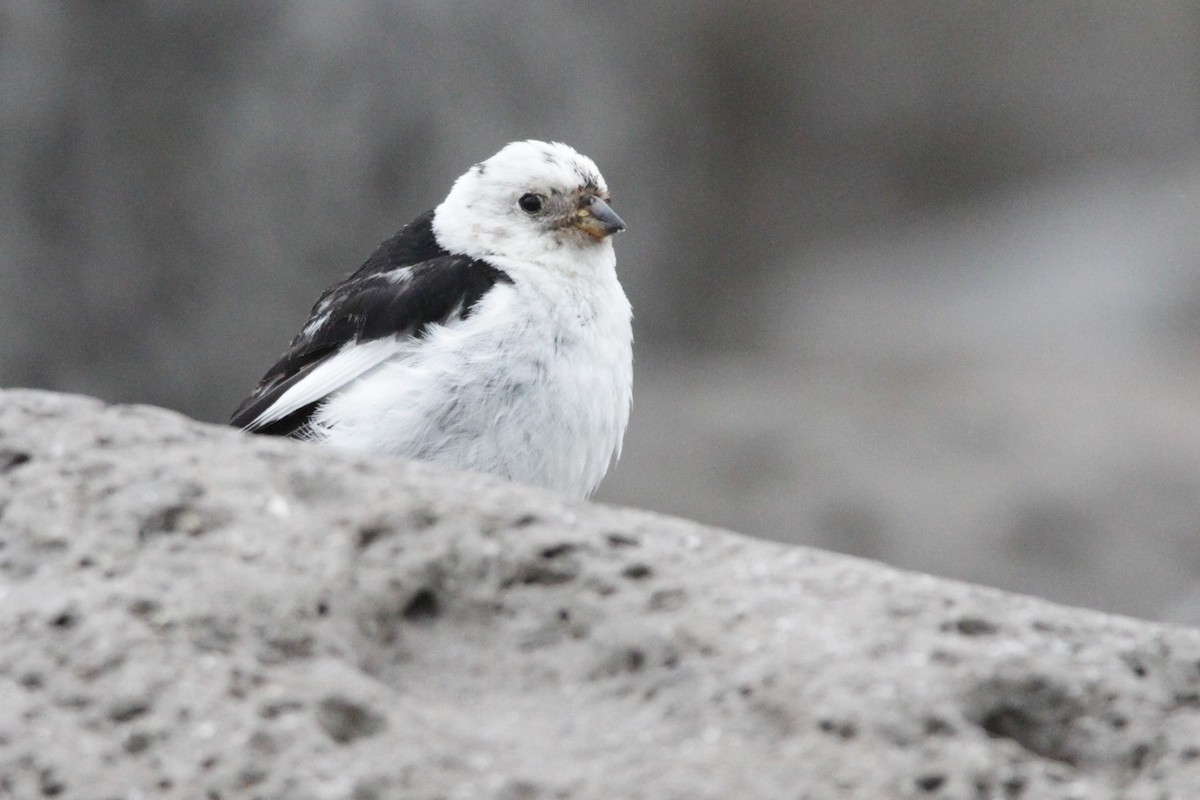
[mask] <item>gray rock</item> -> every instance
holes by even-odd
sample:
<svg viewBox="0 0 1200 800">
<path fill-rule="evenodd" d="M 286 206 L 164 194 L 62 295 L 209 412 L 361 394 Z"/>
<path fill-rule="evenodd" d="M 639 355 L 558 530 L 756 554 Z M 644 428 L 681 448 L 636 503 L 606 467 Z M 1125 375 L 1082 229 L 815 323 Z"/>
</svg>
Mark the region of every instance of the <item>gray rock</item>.
<svg viewBox="0 0 1200 800">
<path fill-rule="evenodd" d="M 108 798 L 476 798 L 517 799 L 888 798 L 1154 800 L 1200 796 L 1200 632 L 1073 609 L 807 549 L 760 541 L 651 514 L 572 502 L 493 479 L 243 435 L 148 407 L 107 406 L 90 399 L 27 391 L 0 393 L 0 797 Z"/>
</svg>

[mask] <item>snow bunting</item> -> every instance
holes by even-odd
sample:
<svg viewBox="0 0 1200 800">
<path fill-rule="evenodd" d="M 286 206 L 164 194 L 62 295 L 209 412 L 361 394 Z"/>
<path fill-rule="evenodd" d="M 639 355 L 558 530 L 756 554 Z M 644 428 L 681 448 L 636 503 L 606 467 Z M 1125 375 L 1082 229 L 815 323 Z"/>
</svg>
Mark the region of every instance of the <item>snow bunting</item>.
<svg viewBox="0 0 1200 800">
<path fill-rule="evenodd" d="M 357 272 L 324 292 L 299 335 L 235 413 L 231 424 L 255 433 L 289 436 L 363 452 L 407 457 L 497 475 L 579 497 L 591 495 L 620 451 L 631 404 L 632 362 L 631 308 L 616 276 L 612 236 L 626 227 L 609 205 L 607 185 L 593 161 L 562 143 L 514 142 L 458 179 L 439 207 L 419 216 L 379 247 Z"/>
</svg>

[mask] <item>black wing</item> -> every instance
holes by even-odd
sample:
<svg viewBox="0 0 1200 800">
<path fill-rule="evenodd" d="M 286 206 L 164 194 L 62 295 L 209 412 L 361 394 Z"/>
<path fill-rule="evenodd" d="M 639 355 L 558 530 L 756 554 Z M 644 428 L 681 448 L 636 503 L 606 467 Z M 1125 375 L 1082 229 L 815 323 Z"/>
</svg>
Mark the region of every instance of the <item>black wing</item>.
<svg viewBox="0 0 1200 800">
<path fill-rule="evenodd" d="M 485 262 L 460 255 L 453 255 L 438 246 L 431 231 L 432 212 L 423 215 L 381 246 L 353 276 L 327 290 L 313 307 L 309 322 L 232 416 L 231 425 L 264 434 L 286 436 L 301 432 L 320 402 L 320 398 L 270 423 L 254 426 L 255 421 L 276 403 L 286 391 L 304 379 L 322 362 L 348 345 L 390 337 L 421 337 L 430 326 L 468 317 L 479 300 L 498 282 L 513 282 L 507 274 Z"/>
<path fill-rule="evenodd" d="M 351 278 L 357 278 L 376 273 L 391 271 L 398 267 L 411 266 L 443 256 L 452 255 L 439 245 L 433 230 L 434 211 L 430 210 L 422 214 L 406 225 L 391 238 L 383 242 Z"/>
</svg>

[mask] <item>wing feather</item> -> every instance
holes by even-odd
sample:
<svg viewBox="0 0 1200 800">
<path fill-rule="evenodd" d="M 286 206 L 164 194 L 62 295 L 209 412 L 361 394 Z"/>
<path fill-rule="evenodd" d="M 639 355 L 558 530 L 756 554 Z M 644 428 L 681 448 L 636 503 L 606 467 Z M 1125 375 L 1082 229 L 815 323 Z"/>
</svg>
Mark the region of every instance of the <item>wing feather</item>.
<svg viewBox="0 0 1200 800">
<path fill-rule="evenodd" d="M 402 351 L 402 345 L 394 338 L 360 342 L 350 342 L 331 355 L 313 363 L 311 368 L 295 375 L 297 380 L 288 382 L 266 408 L 244 426 L 248 430 L 256 430 L 277 422 L 304 408 L 321 400 Z"/>
<path fill-rule="evenodd" d="M 396 244 L 422 222 L 424 216 L 383 245 L 353 276 L 326 291 L 314 306 L 309 321 L 284 354 L 232 416 L 231 425 L 255 432 L 276 435 L 301 435 L 316 408 L 326 398 L 390 358 L 401 354 L 421 338 L 430 326 L 466 319 L 480 299 L 498 282 L 513 282 L 507 274 L 484 261 L 446 253 L 428 245 Z M 410 257 L 424 257 L 418 263 L 395 265 Z"/>
</svg>

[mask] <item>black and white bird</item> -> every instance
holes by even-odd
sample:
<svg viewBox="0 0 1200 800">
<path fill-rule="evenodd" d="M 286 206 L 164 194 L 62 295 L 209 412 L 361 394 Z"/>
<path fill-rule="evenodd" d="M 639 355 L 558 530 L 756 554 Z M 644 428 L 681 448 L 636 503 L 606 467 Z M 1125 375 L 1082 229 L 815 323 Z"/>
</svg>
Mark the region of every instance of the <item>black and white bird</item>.
<svg viewBox="0 0 1200 800">
<path fill-rule="evenodd" d="M 497 475 L 579 497 L 591 495 L 620 451 L 631 404 L 632 364 L 631 308 L 616 275 L 611 235 L 626 227 L 609 205 L 607 185 L 593 161 L 562 143 L 514 142 L 461 176 L 436 210 L 422 214 L 381 245 L 357 272 L 324 292 L 299 335 L 235 413 L 231 424 L 256 433 L 294 437 L 358 451 L 407 457 Z"/>
</svg>

